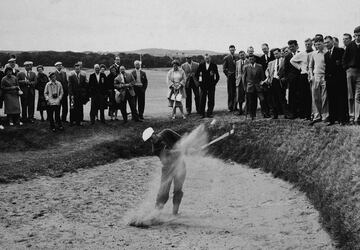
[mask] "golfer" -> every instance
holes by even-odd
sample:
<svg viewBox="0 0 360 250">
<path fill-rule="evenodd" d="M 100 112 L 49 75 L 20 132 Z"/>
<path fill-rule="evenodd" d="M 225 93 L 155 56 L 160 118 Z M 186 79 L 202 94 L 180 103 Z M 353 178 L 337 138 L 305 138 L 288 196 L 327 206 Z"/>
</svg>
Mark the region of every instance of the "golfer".
<svg viewBox="0 0 360 250">
<path fill-rule="evenodd" d="M 172 182 L 174 183 L 173 194 L 173 214 L 177 216 L 179 208 L 183 196 L 182 187 L 186 176 L 186 172 L 185 163 L 183 158 L 180 152 L 173 150 L 176 143 L 180 140 L 181 136 L 172 130 L 170 129 L 164 129 L 159 134 L 155 134 L 153 129 L 150 127 L 143 131 L 143 140 L 146 141 L 150 139 L 152 143 L 152 150 L 155 155 L 159 156 L 160 160 L 163 164 L 161 178 L 161 182 L 159 190 L 156 201 L 156 208 L 160 210 L 162 209 L 169 198 L 169 193 Z"/>
</svg>

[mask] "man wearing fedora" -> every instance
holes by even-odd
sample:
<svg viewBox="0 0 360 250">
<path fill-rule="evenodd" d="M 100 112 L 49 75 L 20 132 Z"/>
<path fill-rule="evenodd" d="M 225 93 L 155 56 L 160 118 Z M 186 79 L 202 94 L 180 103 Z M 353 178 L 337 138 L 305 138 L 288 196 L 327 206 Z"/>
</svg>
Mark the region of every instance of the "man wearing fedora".
<svg viewBox="0 0 360 250">
<path fill-rule="evenodd" d="M 63 69 L 63 67 L 62 62 L 56 62 L 55 65 L 56 69 L 54 73 L 55 73 L 56 81 L 60 82 L 62 86 L 63 90 L 63 96 L 60 103 L 61 111 L 61 118 L 62 122 L 66 122 L 67 118 L 68 110 L 68 81 L 66 72 Z"/>
<path fill-rule="evenodd" d="M 34 118 L 35 96 L 36 73 L 32 71 L 33 64 L 34 63 L 30 61 L 26 61 L 25 63 L 24 61 L 25 72 L 19 72 L 17 75 L 18 82 L 23 93 L 21 96 L 22 118 L 22 122 L 27 122 L 34 123 Z"/>
</svg>

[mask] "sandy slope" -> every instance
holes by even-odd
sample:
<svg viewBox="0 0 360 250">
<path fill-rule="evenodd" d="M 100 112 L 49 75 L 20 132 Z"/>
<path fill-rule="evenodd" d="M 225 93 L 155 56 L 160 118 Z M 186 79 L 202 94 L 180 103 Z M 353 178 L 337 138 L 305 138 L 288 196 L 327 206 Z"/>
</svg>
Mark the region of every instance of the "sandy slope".
<svg viewBox="0 0 360 250">
<path fill-rule="evenodd" d="M 160 167 L 160 163 L 157 158 L 140 158 L 128 161 L 120 160 L 114 163 L 69 174 L 57 179 L 45 177 L 18 184 L 1 185 L 0 194 L 0 245 L 2 249 L 20 249 L 24 248 L 45 249 L 63 249 L 67 248 L 86 249 L 107 249 L 111 248 L 122 249 L 332 249 L 332 242 L 327 234 L 318 223 L 318 212 L 313 208 L 304 195 L 289 184 L 264 173 L 235 164 L 228 164 L 209 158 L 198 158 L 188 159 L 188 174 L 185 184 L 181 214 L 175 219 L 170 216 L 171 202 L 166 208 L 162 217 L 169 220 L 163 224 L 146 229 L 142 229 L 126 226 L 124 216 L 138 211 L 137 207 L 142 204 L 142 212 L 152 207 L 159 180 L 152 178 L 153 173 L 158 174 Z"/>
</svg>

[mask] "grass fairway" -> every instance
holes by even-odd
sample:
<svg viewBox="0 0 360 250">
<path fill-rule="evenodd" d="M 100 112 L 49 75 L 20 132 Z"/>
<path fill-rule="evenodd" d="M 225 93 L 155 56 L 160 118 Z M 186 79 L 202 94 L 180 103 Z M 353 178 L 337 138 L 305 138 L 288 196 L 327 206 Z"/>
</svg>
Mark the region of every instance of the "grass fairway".
<svg viewBox="0 0 360 250">
<path fill-rule="evenodd" d="M 244 121 L 243 117 L 233 116 L 223 112 L 218 112 L 215 117 L 218 121 L 216 128 L 210 131 L 210 136 L 214 137 L 222 134 L 229 129 L 231 123 L 235 123 L 237 128 L 234 136 L 210 147 L 210 153 L 220 158 L 246 164 L 254 168 L 260 168 L 293 183 L 306 193 L 317 209 L 321 212 L 323 225 L 328 228 L 341 247 L 351 249 L 360 249 L 360 205 L 359 201 L 360 181 L 359 158 L 360 132 L 359 128 L 354 126 L 342 127 L 338 126 L 326 127 L 322 124 L 311 127 L 300 121 L 279 120 L 275 121 L 270 120 Z M 128 158 L 149 155 L 151 150 L 150 145 L 141 141 L 141 133 L 145 127 L 151 126 L 158 130 L 165 128 L 172 128 L 180 133 L 188 132 L 202 122 L 197 116 L 191 116 L 186 121 L 180 120 L 171 121 L 165 118 L 154 118 L 143 123 L 129 123 L 125 126 L 119 122 L 115 122 L 104 125 L 86 126 L 82 128 L 66 128 L 66 132 L 53 134 L 49 132 L 47 123 L 36 123 L 36 126 L 11 129 L 0 131 L 1 142 L 0 147 L 0 182 L 9 182 L 21 179 L 30 179 L 40 175 L 46 175 L 57 177 L 80 168 L 88 168 L 114 161 L 118 158 Z"/>
</svg>

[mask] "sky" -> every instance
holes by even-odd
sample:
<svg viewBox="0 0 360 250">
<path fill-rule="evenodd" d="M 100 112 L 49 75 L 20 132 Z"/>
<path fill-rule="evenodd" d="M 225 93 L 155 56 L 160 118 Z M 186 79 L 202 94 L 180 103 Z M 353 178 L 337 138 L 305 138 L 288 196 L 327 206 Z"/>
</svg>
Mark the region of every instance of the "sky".
<svg viewBox="0 0 360 250">
<path fill-rule="evenodd" d="M 359 0 L 213 0 L 142 0 L 0 0 L 3 6 L 0 10 L 0 50 L 20 50 L 27 51 L 31 50 L 82 51 L 127 51 L 146 48 L 187 49 L 200 49 L 227 52 L 229 44 L 234 44 L 238 51 L 252 45 L 256 51 L 260 51 L 261 44 L 265 42 L 269 44 L 271 48 L 285 46 L 288 40 L 297 39 L 301 49 L 305 38 L 312 37 L 318 33 L 336 36 L 342 40 L 342 34 L 346 32 L 352 34 L 355 27 L 360 25 L 360 7 Z"/>
</svg>

